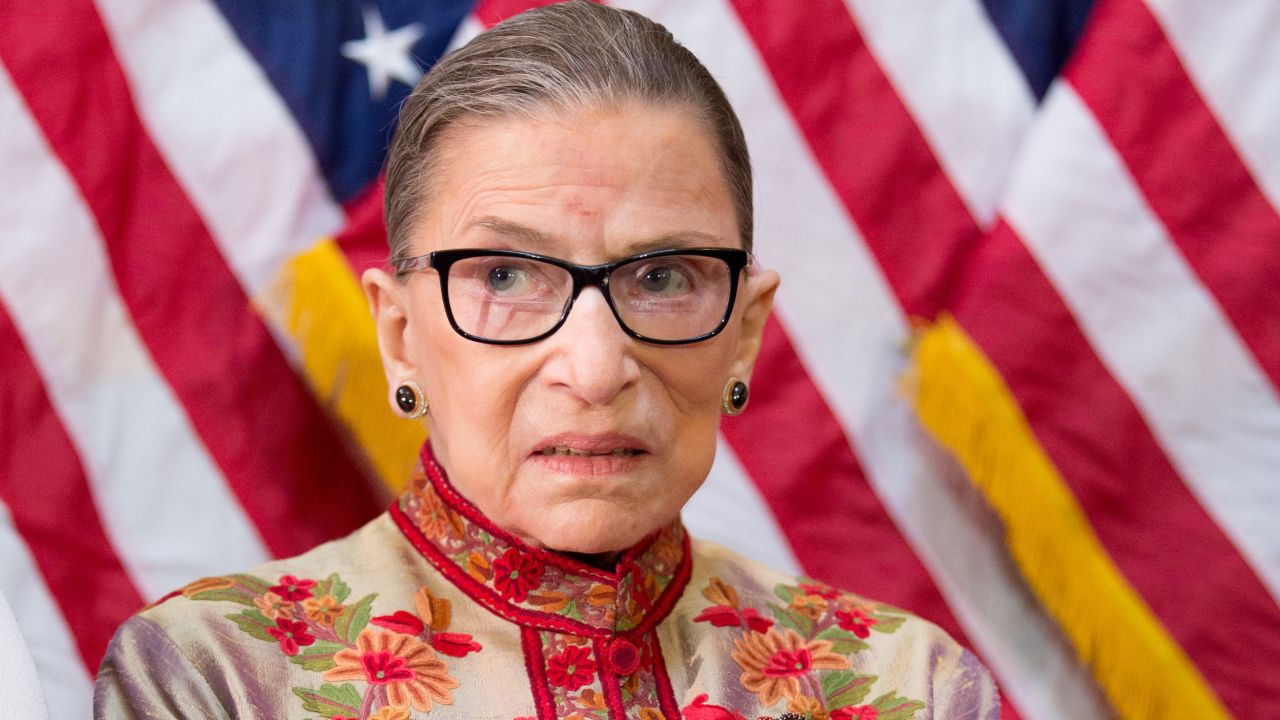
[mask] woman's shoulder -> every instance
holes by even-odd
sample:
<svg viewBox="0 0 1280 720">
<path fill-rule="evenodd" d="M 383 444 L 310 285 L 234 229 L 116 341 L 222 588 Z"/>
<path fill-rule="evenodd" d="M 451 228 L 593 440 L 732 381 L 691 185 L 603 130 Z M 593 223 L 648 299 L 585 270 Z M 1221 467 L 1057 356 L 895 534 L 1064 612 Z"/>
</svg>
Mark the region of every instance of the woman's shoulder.
<svg viewBox="0 0 1280 720">
<path fill-rule="evenodd" d="M 116 632 L 99 671 L 95 701 L 98 717 L 121 717 L 155 708 L 157 718 L 166 716 L 160 709 L 174 703 L 207 710 L 209 717 L 224 717 L 226 708 L 280 698 L 279 687 L 297 667 L 305 670 L 313 655 L 317 659 L 368 623 L 374 599 L 399 583 L 387 567 L 388 556 L 411 551 L 388 515 L 384 513 L 348 536 L 324 544 L 295 557 L 271 561 L 245 571 L 197 579 L 159 599 L 126 621 Z M 153 669 L 167 668 L 160 683 Z"/>
<path fill-rule="evenodd" d="M 825 707 L 861 707 L 869 700 L 880 712 L 889 706 L 931 707 L 938 717 L 996 717 L 999 701 L 996 686 L 978 658 L 936 624 L 902 608 L 824 583 L 775 569 L 710 542 L 693 541 L 694 570 L 685 597 L 684 617 L 711 633 L 724 633 L 732 648 L 733 671 L 743 673 L 739 679 L 765 695 L 774 690 L 785 693 L 787 685 L 749 679 L 769 677 L 768 664 L 782 658 L 803 657 L 825 695 Z M 936 714 L 941 708 L 950 708 L 948 713 Z M 835 685 L 848 684 L 843 691 Z"/>
</svg>

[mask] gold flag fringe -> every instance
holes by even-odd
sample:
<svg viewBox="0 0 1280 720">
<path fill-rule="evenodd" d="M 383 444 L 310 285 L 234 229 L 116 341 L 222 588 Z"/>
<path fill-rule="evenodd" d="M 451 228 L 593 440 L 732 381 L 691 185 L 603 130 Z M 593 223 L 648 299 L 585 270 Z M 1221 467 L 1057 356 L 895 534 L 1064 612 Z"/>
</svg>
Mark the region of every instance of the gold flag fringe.
<svg viewBox="0 0 1280 720">
<path fill-rule="evenodd" d="M 424 425 L 397 417 L 390 408 L 390 397 L 377 345 L 375 327 L 361 287 L 349 263 L 333 240 L 323 239 L 288 262 L 272 284 L 264 311 L 294 344 L 301 369 L 313 392 L 334 419 L 344 426 L 381 481 L 393 493 L 399 493 L 408 482 L 426 434 Z"/>
<path fill-rule="evenodd" d="M 1016 400 L 992 364 L 954 319 L 946 315 L 917 335 L 913 351 L 913 370 L 906 383 L 919 419 L 930 435 L 958 459 L 972 481 L 1003 522 L 1007 547 L 1028 585 L 1091 671 L 1119 717 L 1129 720 L 1223 719 L 1230 716 L 1207 682 L 1116 566 L 1095 535 L 1081 507 L 1035 437 Z"/>
</svg>

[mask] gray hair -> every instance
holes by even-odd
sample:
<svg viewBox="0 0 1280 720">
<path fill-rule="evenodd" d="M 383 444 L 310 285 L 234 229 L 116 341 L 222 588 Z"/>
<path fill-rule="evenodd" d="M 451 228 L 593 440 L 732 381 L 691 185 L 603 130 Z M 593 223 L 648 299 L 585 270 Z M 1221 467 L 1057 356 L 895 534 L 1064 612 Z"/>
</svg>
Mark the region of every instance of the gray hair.
<svg viewBox="0 0 1280 720">
<path fill-rule="evenodd" d="M 384 208 L 392 260 L 409 255 L 410 238 L 429 197 L 428 180 L 438 168 L 438 148 L 449 129 L 464 121 L 505 118 L 637 101 L 690 111 L 706 128 L 717 149 L 734 206 L 742 247 L 751 251 L 753 214 L 750 161 L 742 128 L 723 91 L 704 66 L 661 25 L 637 13 L 582 0 L 573 0 L 528 11 L 498 24 L 437 63 L 419 83 L 404 104 L 388 156 Z"/>
</svg>

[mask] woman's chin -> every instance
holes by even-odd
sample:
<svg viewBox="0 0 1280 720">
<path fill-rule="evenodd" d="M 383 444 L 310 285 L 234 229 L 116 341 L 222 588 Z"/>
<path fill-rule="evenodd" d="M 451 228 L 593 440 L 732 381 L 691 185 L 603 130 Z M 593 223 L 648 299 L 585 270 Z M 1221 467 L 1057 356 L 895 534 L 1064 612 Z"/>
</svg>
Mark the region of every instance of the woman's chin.
<svg viewBox="0 0 1280 720">
<path fill-rule="evenodd" d="M 562 505 L 533 519 L 523 536 L 533 545 L 557 551 L 582 555 L 603 555 L 622 552 L 639 542 L 650 533 L 659 529 L 665 523 L 655 522 L 651 528 L 635 511 L 621 510 L 617 505 L 606 500 L 587 498 Z"/>
</svg>

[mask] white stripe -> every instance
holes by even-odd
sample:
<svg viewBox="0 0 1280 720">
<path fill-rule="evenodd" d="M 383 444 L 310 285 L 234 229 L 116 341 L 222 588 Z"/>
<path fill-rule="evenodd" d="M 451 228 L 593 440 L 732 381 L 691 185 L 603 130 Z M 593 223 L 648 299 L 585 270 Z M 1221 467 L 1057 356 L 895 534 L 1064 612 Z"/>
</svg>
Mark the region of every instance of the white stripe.
<svg viewBox="0 0 1280 720">
<path fill-rule="evenodd" d="M 1030 125 L 1035 109 L 1035 99 L 1026 80 L 978 0 L 845 0 L 863 33 L 864 39 L 928 140 L 938 160 L 972 214 L 985 227 L 990 224 L 1020 143 Z"/>
<path fill-rule="evenodd" d="M 782 533 L 774 516 L 727 443 L 721 438 L 718 443 L 715 461 L 706 481 L 685 506 L 683 516 L 687 528 L 695 538 L 715 542 L 748 557 L 794 575 L 801 575 L 801 568 Z"/>
<path fill-rule="evenodd" d="M 155 368 L 117 292 L 98 229 L 73 182 L 45 142 L 6 72 L 0 70 L 0 156 L 5 158 L 4 174 L 0 174 L 0 224 L 7 236 L 0 246 L 0 293 L 47 386 L 48 393 L 82 459 L 107 532 L 136 585 L 151 600 L 197 577 L 251 566 L 266 559 L 267 552 L 192 429 L 182 407 Z"/>
<path fill-rule="evenodd" d="M 783 280 L 778 299 L 779 311 L 810 373 L 845 428 L 850 430 L 875 490 L 931 572 L 947 600 L 1009 694 L 1028 718 L 1089 720 L 1110 715 L 1087 674 L 1082 672 L 1057 629 L 1028 597 L 1024 585 L 1006 556 L 998 525 L 980 511 L 982 502 L 970 485 L 930 449 L 896 390 L 906 360 L 902 350 L 909 335 L 907 323 L 871 256 L 820 171 L 736 16 L 723 2 L 669 3 L 658 0 L 632 0 L 623 3 L 664 23 L 712 70 L 741 115 L 756 169 L 757 248 L 765 264 L 781 271 Z M 950 512 L 949 498 L 959 504 L 965 512 Z"/>
<path fill-rule="evenodd" d="M 1190 0 L 1148 0 L 1148 4 L 1168 36 L 1188 73 L 1274 207 L 1280 210 L 1280 131 L 1280 83 L 1275 79 L 1280 78 L 1280 5 L 1274 0 L 1235 0 L 1227 4 Z"/>
<path fill-rule="evenodd" d="M 46 586 L 25 544 L 14 528 L 8 508 L 0 501 L 0 592 L 9 603 L 30 653 L 42 685 L 47 690 L 44 694 L 51 720 L 79 720 L 91 716 L 92 696 L 92 679 L 81 661 L 78 648 L 64 619 Z M 4 706 L 4 717 L 28 717 L 22 714 L 13 714 L 15 707 Z M 0 675 L 0 685 L 18 681 L 15 677 Z"/>
<path fill-rule="evenodd" d="M 331 197 L 302 132 L 264 74 L 213 4 L 205 0 L 95 0 L 113 41 L 113 48 L 129 79 L 138 113 L 167 163 L 209 227 L 226 260 L 250 296 L 257 297 L 272 280 L 283 263 L 321 237 L 339 231 L 345 219 Z"/>
<path fill-rule="evenodd" d="M 1280 463 L 1280 398 L 1143 198 L 1122 161 L 1083 102 L 1068 84 L 1052 89 L 1012 179 L 1004 213 L 1070 307 L 1106 365 L 1136 403 L 1188 487 L 1255 568 L 1275 596 L 1280 599 L 1280 526 L 1274 518 L 1280 499 L 1276 470 Z"/>
<path fill-rule="evenodd" d="M 473 14 L 468 14 L 458 28 L 450 42 L 448 49 L 450 52 L 461 47 L 486 29 L 485 25 Z"/>
</svg>

